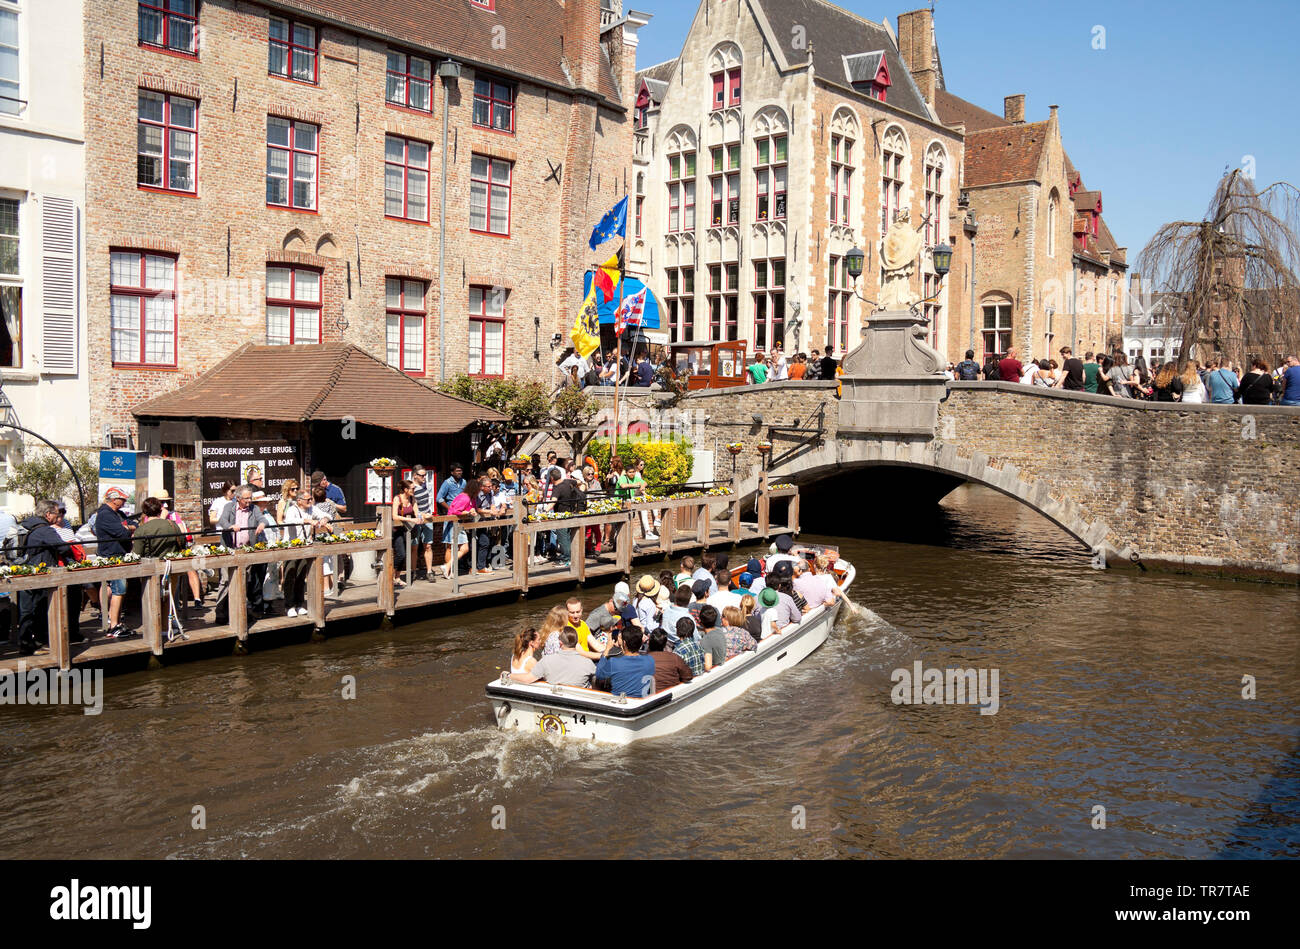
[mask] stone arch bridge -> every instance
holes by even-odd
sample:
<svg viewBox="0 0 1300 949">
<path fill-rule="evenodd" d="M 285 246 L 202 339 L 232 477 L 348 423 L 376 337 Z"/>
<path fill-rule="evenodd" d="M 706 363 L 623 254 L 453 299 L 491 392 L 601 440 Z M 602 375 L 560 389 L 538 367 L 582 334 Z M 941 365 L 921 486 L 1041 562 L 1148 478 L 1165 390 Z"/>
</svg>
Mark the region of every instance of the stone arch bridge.
<svg viewBox="0 0 1300 949">
<path fill-rule="evenodd" d="M 764 465 L 756 444 L 770 440 L 768 483 L 791 481 L 804 486 L 881 468 L 902 470 L 911 497 L 935 502 L 964 482 L 988 485 L 1041 513 L 1094 552 L 1097 565 L 1143 564 L 1300 582 L 1300 408 L 1151 403 L 998 382 L 948 382 L 909 331 L 916 319 L 892 314 L 904 336 L 889 339 L 889 314 L 876 314 L 865 344 L 846 358 L 842 398 L 834 382 L 781 382 L 687 393 L 671 410 L 676 418 L 694 419 L 696 447 L 715 447 L 715 479 L 731 478 L 731 459 L 723 447 L 733 441 L 745 445 L 735 468 L 744 494 L 755 491 Z M 628 402 L 647 410 L 667 397 L 642 391 Z"/>
</svg>

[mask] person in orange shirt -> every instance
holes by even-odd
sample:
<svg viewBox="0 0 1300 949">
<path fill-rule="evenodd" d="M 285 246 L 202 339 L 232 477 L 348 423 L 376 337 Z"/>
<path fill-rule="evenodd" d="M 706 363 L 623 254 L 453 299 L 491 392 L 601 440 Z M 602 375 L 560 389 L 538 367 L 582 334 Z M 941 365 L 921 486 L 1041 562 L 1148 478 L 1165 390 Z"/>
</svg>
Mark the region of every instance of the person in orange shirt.
<svg viewBox="0 0 1300 949">
<path fill-rule="evenodd" d="M 788 375 L 791 380 L 804 380 L 807 369 L 807 362 L 805 354 L 799 353 L 794 358 L 789 367 Z"/>
</svg>

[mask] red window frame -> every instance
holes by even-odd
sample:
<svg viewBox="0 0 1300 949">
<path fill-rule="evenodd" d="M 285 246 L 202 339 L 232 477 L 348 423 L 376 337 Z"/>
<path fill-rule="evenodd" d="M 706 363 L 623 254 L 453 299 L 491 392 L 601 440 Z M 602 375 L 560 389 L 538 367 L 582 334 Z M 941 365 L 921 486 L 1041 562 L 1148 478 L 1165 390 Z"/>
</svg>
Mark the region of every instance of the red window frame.
<svg viewBox="0 0 1300 949">
<path fill-rule="evenodd" d="M 319 213 L 319 186 L 321 174 L 320 161 L 320 146 L 321 130 L 319 125 L 272 114 L 268 115 L 267 148 L 288 153 L 288 167 L 286 195 L 287 203 L 271 202 L 268 195 L 267 206 L 309 213 Z M 301 207 L 294 203 L 297 160 L 296 156 L 300 154 L 309 155 L 315 158 L 312 203 L 311 207 Z M 288 146 L 271 143 L 269 125 L 272 118 L 289 123 Z M 315 129 L 315 140 L 316 146 L 314 150 L 299 148 L 296 143 L 298 126 L 306 126 Z M 268 181 L 271 177 L 268 169 L 267 175 Z"/>
<path fill-rule="evenodd" d="M 786 274 L 785 269 L 785 258 L 753 260 L 754 270 L 753 313 L 753 334 L 754 352 L 765 351 L 779 341 L 784 341 L 784 311 Z M 759 306 L 762 301 L 763 315 L 761 325 L 759 317 Z M 762 328 L 762 340 L 760 344 L 760 324 Z M 781 279 L 777 282 L 778 273 Z"/>
<path fill-rule="evenodd" d="M 198 5 L 201 0 L 192 0 L 190 6 L 193 12 L 188 14 L 175 11 L 171 8 L 178 0 L 138 0 L 138 41 L 140 46 L 191 58 L 198 58 Z M 151 11 L 161 19 L 162 29 L 162 43 L 155 43 L 147 40 L 139 35 L 145 11 Z M 189 21 L 191 28 L 189 49 L 171 45 L 170 40 L 172 20 Z"/>
<path fill-rule="evenodd" d="M 712 100 L 711 111 L 719 110 L 726 106 L 725 71 L 720 71 L 712 75 L 713 96 Z"/>
<path fill-rule="evenodd" d="M 516 83 L 501 79 L 486 73 L 480 73 L 475 76 L 471 118 L 473 126 L 502 134 L 514 135 L 516 131 L 516 109 L 518 88 Z M 497 105 L 504 105 L 508 107 L 508 113 L 510 117 L 510 124 L 508 128 L 497 128 L 494 121 Z M 480 103 L 485 103 L 487 108 L 487 123 L 478 122 L 477 110 Z M 496 94 L 498 85 L 509 89 L 509 99 L 498 98 Z M 487 84 L 488 88 L 486 96 L 479 93 L 479 82 Z"/>
<path fill-rule="evenodd" d="M 431 143 L 392 134 L 385 134 L 385 217 L 394 220 L 404 220 L 422 223 L 429 223 L 429 187 L 431 178 L 430 171 L 432 148 Z M 425 204 L 423 217 L 412 217 L 409 212 L 410 184 L 410 174 L 412 170 L 425 173 Z M 402 169 L 402 213 L 398 215 L 389 212 L 388 203 L 387 172 L 390 167 Z M 423 146 L 428 150 L 423 167 L 411 164 L 410 153 L 412 143 Z M 396 162 L 388 157 L 388 144 L 390 140 L 402 143 L 402 162 Z"/>
<path fill-rule="evenodd" d="M 671 182 L 668 186 L 669 199 L 668 206 L 667 232 L 672 233 L 679 231 L 681 226 L 680 187 L 679 182 Z"/>
<path fill-rule="evenodd" d="M 321 29 L 317 26 L 307 22 L 274 15 L 268 17 L 268 75 L 299 83 L 319 85 L 319 74 Z M 311 79 L 300 78 L 294 75 L 294 51 L 310 53 L 313 74 Z M 285 50 L 285 73 L 280 73 L 271 69 L 270 52 L 277 48 Z M 297 28 L 312 30 L 312 42 L 310 46 L 295 42 L 295 32 Z M 278 21 L 286 24 L 285 40 L 277 39 L 270 35 L 271 24 Z"/>
<path fill-rule="evenodd" d="M 266 305 L 268 309 L 273 306 L 285 307 L 289 308 L 288 345 L 310 345 L 295 343 L 296 333 L 297 309 L 314 310 L 316 325 L 316 344 L 323 341 L 323 327 L 322 323 L 324 288 L 324 275 L 322 269 L 279 263 L 268 263 L 267 270 L 276 269 L 289 271 L 290 279 L 290 296 L 286 298 L 273 298 L 269 296 L 270 290 L 268 279 L 266 291 Z M 319 299 L 315 301 L 296 299 L 297 279 L 300 272 L 315 273 L 318 277 Z M 269 311 L 267 317 L 267 329 L 268 345 L 283 345 L 269 343 Z"/>
<path fill-rule="evenodd" d="M 174 369 L 178 367 L 179 349 L 178 293 L 179 273 L 178 255 L 131 248 L 111 247 L 110 252 L 110 355 L 113 368 L 151 368 Z M 146 360 L 147 340 L 146 300 L 171 297 L 172 309 L 172 360 L 168 362 L 150 362 Z M 112 297 L 130 297 L 138 299 L 139 329 L 137 361 L 120 361 L 112 344 Z M 135 285 L 113 284 L 111 258 L 113 254 L 133 254 L 138 256 L 139 283 Z M 149 256 L 169 260 L 172 264 L 172 290 L 148 288 L 146 284 L 146 269 Z"/>
<path fill-rule="evenodd" d="M 162 154 L 160 158 L 163 184 L 156 185 L 139 182 L 139 160 L 141 156 L 137 138 L 137 188 L 143 190 L 193 196 L 197 195 L 198 150 L 199 146 L 198 121 L 199 100 L 190 97 L 170 94 L 147 89 L 139 89 L 137 100 L 137 124 L 162 129 Z M 191 167 L 192 189 L 170 187 L 171 142 L 173 130 L 194 135 L 194 145 Z M 163 118 L 161 122 L 144 118 L 139 109 L 139 97 L 143 95 L 157 96 L 163 100 Z M 172 123 L 172 103 L 175 98 L 193 104 L 194 126 L 190 128 Z"/>
<path fill-rule="evenodd" d="M 433 62 L 431 58 L 412 54 L 396 49 L 387 49 L 386 61 L 385 101 L 390 108 L 406 109 L 424 114 L 432 114 L 434 98 L 432 94 L 433 82 Z M 427 87 L 427 108 L 411 104 L 411 91 L 413 83 Z M 402 102 L 396 102 L 390 96 L 388 86 L 389 78 L 400 77 L 402 84 Z M 411 72 L 411 60 L 418 60 L 429 64 L 429 72 L 427 77 L 417 76 Z M 403 57 L 403 70 L 396 70 L 390 66 L 391 58 L 395 56 Z"/>
<path fill-rule="evenodd" d="M 728 99 L 728 106 L 738 106 L 741 101 L 741 68 L 737 67 L 727 71 Z"/>
<path fill-rule="evenodd" d="M 476 378 L 501 378 L 505 376 L 506 330 L 506 299 L 502 300 L 501 316 L 488 315 L 486 304 L 493 287 L 473 284 L 469 288 L 471 300 L 475 290 L 480 291 L 480 308 L 477 312 L 469 307 L 469 336 L 474 333 L 476 323 L 480 334 L 480 358 L 477 372 L 471 370 L 468 374 Z M 487 326 L 490 322 L 501 324 L 501 371 L 494 373 L 487 371 Z M 469 350 L 467 338 L 467 362 Z M 508 300 L 508 291 L 503 291 Z"/>
<path fill-rule="evenodd" d="M 831 254 L 829 260 L 827 325 L 826 326 L 826 342 L 838 346 L 842 356 L 847 349 L 848 310 L 851 293 L 849 289 L 849 279 L 847 273 L 847 259 Z"/>
<path fill-rule="evenodd" d="M 939 319 L 941 308 L 939 303 L 931 298 L 936 297 L 941 286 L 940 279 L 937 274 L 922 273 L 923 285 L 923 314 L 928 321 L 930 346 L 938 349 L 938 341 Z"/>
<path fill-rule="evenodd" d="M 499 237 L 511 237 L 512 214 L 513 162 L 489 156 L 472 153 L 471 160 L 471 200 L 470 205 L 471 221 L 470 232 Z M 502 232 L 491 230 L 492 222 L 492 192 L 495 187 L 503 187 L 506 191 L 506 230 Z M 483 184 L 486 188 L 485 214 L 484 221 L 486 229 L 480 230 L 472 226 L 473 203 L 472 196 L 474 184 Z M 509 170 L 509 178 L 505 184 L 496 183 L 493 178 L 493 169 L 496 164 L 505 165 Z M 476 157 L 487 161 L 487 170 L 485 178 L 476 177 L 473 170 L 473 161 Z"/>
<path fill-rule="evenodd" d="M 428 282 L 417 278 L 390 276 L 385 277 L 386 349 L 387 350 L 388 319 L 396 317 L 398 324 L 398 364 L 394 367 L 410 376 L 424 376 L 427 371 L 427 297 L 429 286 Z M 409 368 L 406 364 L 406 338 L 407 320 L 420 319 L 421 336 L 420 359 L 420 367 L 416 369 Z M 406 292 L 408 283 L 418 283 L 421 288 L 418 308 L 412 306 Z M 398 286 L 398 305 L 394 306 L 389 302 L 388 281 L 395 281 Z"/>
</svg>

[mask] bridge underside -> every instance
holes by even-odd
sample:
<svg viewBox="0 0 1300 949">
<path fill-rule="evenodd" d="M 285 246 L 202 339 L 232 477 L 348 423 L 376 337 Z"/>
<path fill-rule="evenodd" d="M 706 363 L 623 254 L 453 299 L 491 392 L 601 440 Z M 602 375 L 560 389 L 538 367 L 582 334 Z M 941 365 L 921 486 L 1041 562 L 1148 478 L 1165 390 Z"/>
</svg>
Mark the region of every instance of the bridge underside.
<svg viewBox="0 0 1300 949">
<path fill-rule="evenodd" d="M 904 522 L 914 517 L 917 511 L 936 506 L 946 496 L 967 481 L 949 473 L 928 469 L 878 465 L 826 471 L 813 478 L 798 480 L 809 489 L 801 492 L 801 520 L 809 529 L 816 530 L 823 525 L 834 525 L 836 530 L 845 529 L 852 533 L 868 533 L 880 526 Z"/>
</svg>

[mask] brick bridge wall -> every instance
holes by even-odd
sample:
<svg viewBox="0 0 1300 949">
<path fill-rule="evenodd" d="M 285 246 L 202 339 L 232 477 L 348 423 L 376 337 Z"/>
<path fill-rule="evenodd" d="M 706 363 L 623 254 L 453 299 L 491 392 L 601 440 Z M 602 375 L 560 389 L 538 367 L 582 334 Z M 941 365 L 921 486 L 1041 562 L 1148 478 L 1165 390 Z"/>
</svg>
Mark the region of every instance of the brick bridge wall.
<svg viewBox="0 0 1300 949">
<path fill-rule="evenodd" d="M 715 447 L 716 478 L 730 477 L 732 461 L 722 446 L 735 440 L 747 445 L 736 466 L 745 492 L 754 490 L 761 466 L 755 443 L 769 436 L 775 451 L 769 478 L 807 484 L 860 467 L 885 465 L 923 468 L 993 487 L 1032 506 L 1113 564 L 1128 563 L 1135 552 L 1145 564 L 1300 580 L 1300 408 L 1200 405 L 1138 402 L 996 382 L 952 383 L 940 407 L 936 436 L 842 437 L 837 429 L 838 402 L 831 382 L 788 382 L 688 394 L 671 412 L 695 420 L 697 447 Z M 797 444 L 795 436 L 768 432 L 768 426 L 805 424 L 824 403 L 826 438 L 781 461 L 782 454 Z M 641 391 L 624 402 L 633 409 L 647 409 L 660 398 Z"/>
</svg>

